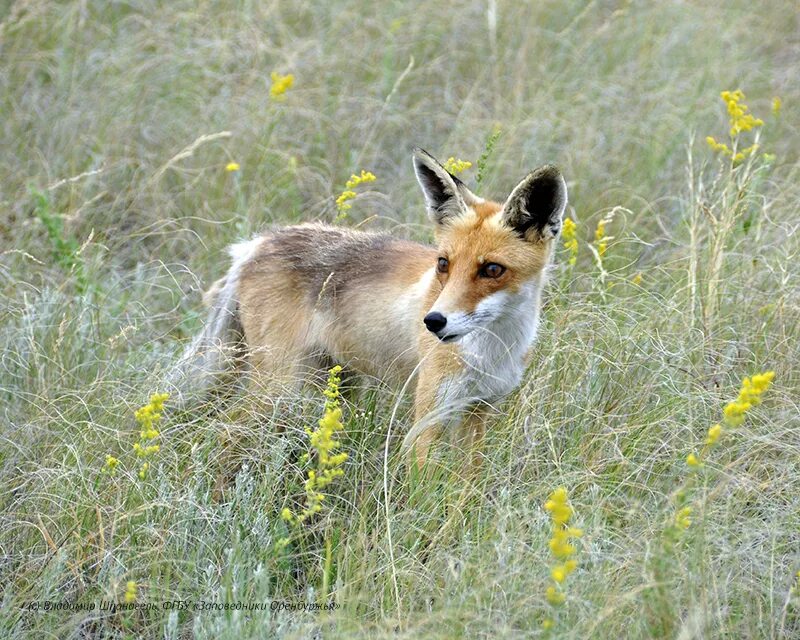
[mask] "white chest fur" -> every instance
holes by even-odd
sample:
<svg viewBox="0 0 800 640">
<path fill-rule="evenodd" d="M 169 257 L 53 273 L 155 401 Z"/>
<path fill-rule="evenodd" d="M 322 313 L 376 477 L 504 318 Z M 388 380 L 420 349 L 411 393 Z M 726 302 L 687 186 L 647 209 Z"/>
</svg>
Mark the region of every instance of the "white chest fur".
<svg viewBox="0 0 800 640">
<path fill-rule="evenodd" d="M 496 403 L 510 393 L 520 384 L 526 365 L 526 356 L 536 337 L 538 323 L 541 285 L 538 279 L 528 283 L 518 293 L 502 292 L 495 294 L 484 304 L 479 305 L 478 311 L 486 311 L 490 306 L 498 310 L 495 318 L 484 327 L 477 328 L 465 336 L 458 344 L 465 367 L 462 373 L 445 381 L 439 391 L 439 400 L 446 407 L 456 410 L 477 402 Z"/>
</svg>

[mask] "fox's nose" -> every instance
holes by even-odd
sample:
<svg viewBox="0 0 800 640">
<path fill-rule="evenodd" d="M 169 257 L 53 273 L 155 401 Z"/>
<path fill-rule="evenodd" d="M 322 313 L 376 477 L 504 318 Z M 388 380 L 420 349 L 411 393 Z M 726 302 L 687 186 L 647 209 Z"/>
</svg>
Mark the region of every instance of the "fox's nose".
<svg viewBox="0 0 800 640">
<path fill-rule="evenodd" d="M 434 333 L 437 333 L 445 327 L 447 323 L 447 318 L 438 312 L 431 312 L 426 315 L 423 320 L 428 330 Z"/>
</svg>

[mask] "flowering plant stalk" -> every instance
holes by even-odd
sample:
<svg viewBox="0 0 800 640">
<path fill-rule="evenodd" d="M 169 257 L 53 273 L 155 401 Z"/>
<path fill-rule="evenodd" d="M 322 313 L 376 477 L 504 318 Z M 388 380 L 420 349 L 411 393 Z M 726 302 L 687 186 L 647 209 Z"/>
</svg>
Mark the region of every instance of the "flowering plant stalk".
<svg viewBox="0 0 800 640">
<path fill-rule="evenodd" d="M 671 612 L 672 604 L 669 593 L 665 586 L 670 581 L 669 574 L 674 568 L 675 560 L 674 555 L 676 545 L 683 539 L 686 532 L 693 527 L 696 507 L 704 506 L 702 500 L 693 500 L 693 495 L 698 476 L 697 471 L 704 467 L 712 449 L 718 445 L 725 434 L 743 424 L 746 414 L 755 406 L 761 403 L 762 397 L 770 387 L 775 375 L 774 371 L 767 371 L 743 379 L 738 396 L 724 406 L 721 421 L 711 426 L 707 431 L 702 449 L 689 453 L 685 461 L 691 473 L 674 493 L 675 507 L 672 515 L 664 527 L 662 536 L 663 554 L 654 554 L 650 568 L 653 574 L 653 589 L 647 594 L 646 599 L 651 605 L 645 611 L 653 634 L 659 637 L 667 637 L 671 632 L 672 617 L 665 617 L 663 611 Z"/>
<path fill-rule="evenodd" d="M 356 198 L 358 194 L 355 190 L 359 185 L 372 182 L 376 180 L 376 176 L 372 173 L 363 169 L 359 175 L 352 174 L 345 185 L 345 190 L 337 197 L 335 201 L 338 212 L 336 220 L 341 220 L 347 217 L 347 211 L 351 209 L 352 205 L 350 201 Z"/>
<path fill-rule="evenodd" d="M 565 582 L 568 577 L 577 567 L 577 562 L 573 557 L 576 552 L 576 547 L 572 544 L 571 540 L 582 536 L 582 530 L 570 526 L 569 522 L 575 512 L 568 501 L 568 493 L 566 487 L 559 487 L 551 493 L 544 505 L 545 510 L 549 512 L 552 526 L 552 536 L 548 543 L 549 549 L 554 561 L 551 566 L 550 573 L 551 582 L 546 589 L 545 595 L 548 602 L 554 609 L 566 601 Z M 546 629 L 551 629 L 555 624 L 555 615 L 545 617 L 541 625 Z"/>
<path fill-rule="evenodd" d="M 305 428 L 309 441 L 310 451 L 302 456 L 301 462 L 307 462 L 313 458 L 315 466 L 308 470 L 304 485 L 305 499 L 302 510 L 297 514 L 289 508 L 284 508 L 281 513 L 282 519 L 291 525 L 298 527 L 315 514 L 320 513 L 325 496 L 324 490 L 337 478 L 345 474 L 342 466 L 349 456 L 344 452 L 336 452 L 342 444 L 336 439 L 336 435 L 344 429 L 342 421 L 342 412 L 339 401 L 342 367 L 338 365 L 330 369 L 326 388 L 323 392 L 326 398 L 323 417 L 318 421 L 318 429 Z M 290 537 L 285 537 L 278 541 L 278 548 L 284 548 L 290 541 Z"/>
</svg>

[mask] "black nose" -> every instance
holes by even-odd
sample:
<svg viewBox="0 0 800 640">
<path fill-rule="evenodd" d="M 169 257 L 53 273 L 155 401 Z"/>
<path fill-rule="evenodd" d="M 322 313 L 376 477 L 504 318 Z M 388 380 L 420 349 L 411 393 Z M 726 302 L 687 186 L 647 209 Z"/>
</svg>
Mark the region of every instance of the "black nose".
<svg viewBox="0 0 800 640">
<path fill-rule="evenodd" d="M 447 319 L 441 313 L 435 312 L 431 312 L 425 316 L 423 320 L 428 330 L 432 332 L 437 333 L 447 325 Z"/>
</svg>

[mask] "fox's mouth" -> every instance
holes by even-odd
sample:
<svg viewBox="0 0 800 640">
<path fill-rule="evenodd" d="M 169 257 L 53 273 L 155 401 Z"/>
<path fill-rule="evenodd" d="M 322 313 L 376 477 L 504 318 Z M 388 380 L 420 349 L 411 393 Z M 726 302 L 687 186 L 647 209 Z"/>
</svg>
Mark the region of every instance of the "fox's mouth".
<svg viewBox="0 0 800 640">
<path fill-rule="evenodd" d="M 462 334 L 449 334 L 442 336 L 437 336 L 441 342 L 446 343 L 457 341 L 458 339 L 462 337 Z"/>
</svg>

